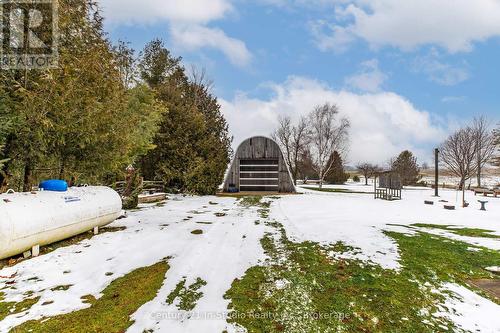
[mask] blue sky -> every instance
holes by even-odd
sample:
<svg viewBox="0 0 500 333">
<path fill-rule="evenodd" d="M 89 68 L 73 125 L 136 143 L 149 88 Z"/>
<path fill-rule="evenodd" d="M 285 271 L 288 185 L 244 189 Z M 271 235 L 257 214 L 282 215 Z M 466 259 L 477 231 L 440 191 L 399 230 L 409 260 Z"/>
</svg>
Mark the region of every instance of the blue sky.
<svg viewBox="0 0 500 333">
<path fill-rule="evenodd" d="M 106 28 L 112 40 L 127 40 L 138 51 L 150 40 L 157 37 L 162 38 L 175 55 L 182 56 L 187 67 L 205 68 L 215 83 L 215 93 L 219 98 L 236 143 L 251 135 L 269 135 L 275 126 L 278 116 L 286 114 L 296 118 L 309 112 L 314 105 L 329 102 L 337 103 L 352 123 L 351 146 L 347 159 L 350 164 L 365 160 L 382 163 L 403 149 L 412 149 L 424 161 L 430 161 L 432 149 L 453 130 L 477 115 L 488 115 L 493 125 L 500 120 L 500 0 L 409 0 L 405 1 L 395 0 L 184 0 L 100 0 L 106 19 Z"/>
</svg>

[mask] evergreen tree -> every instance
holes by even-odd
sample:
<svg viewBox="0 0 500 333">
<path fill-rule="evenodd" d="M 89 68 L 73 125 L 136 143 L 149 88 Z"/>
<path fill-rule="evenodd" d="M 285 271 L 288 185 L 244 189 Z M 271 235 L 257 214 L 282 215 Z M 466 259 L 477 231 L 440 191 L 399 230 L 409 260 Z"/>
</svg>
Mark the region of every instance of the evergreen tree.
<svg viewBox="0 0 500 333">
<path fill-rule="evenodd" d="M 325 178 L 326 181 L 331 184 L 343 184 L 349 179 L 349 175 L 345 172 L 343 163 L 342 159 L 340 155 L 337 151 L 333 151 L 335 152 L 331 155 L 329 163 L 331 163 L 332 166 L 330 170 L 327 174 Z"/>
<path fill-rule="evenodd" d="M 25 191 L 31 190 L 31 177 L 36 163 L 43 157 L 43 153 L 47 148 L 47 142 L 45 134 L 50 125 L 50 122 L 47 117 L 48 110 L 46 101 L 43 96 L 38 93 L 42 86 L 44 78 L 38 73 L 20 73 L 22 71 L 10 70 L 8 71 L 2 71 L 1 81 L 2 89 L 6 92 L 2 97 L 2 103 L 8 105 L 8 118 L 12 121 L 7 129 L 8 132 L 4 140 L 3 151 L 3 157 L 9 160 L 3 163 L 2 174 L 2 185 L 3 189 L 9 181 L 8 178 L 15 174 L 18 176 L 18 183 L 22 184 Z"/>
<path fill-rule="evenodd" d="M 124 142 L 127 126 L 123 126 L 127 119 L 121 113 L 126 107 L 126 95 L 115 62 L 115 56 L 109 43 L 105 37 L 102 28 L 102 19 L 99 14 L 88 2 L 83 6 L 78 6 L 76 10 L 69 10 L 60 24 L 60 28 L 63 32 L 60 46 L 62 50 L 59 61 L 61 69 L 52 76 L 54 85 L 60 90 L 53 94 L 57 107 L 52 109 L 51 118 L 53 124 L 51 134 L 51 151 L 58 157 L 59 178 L 81 178 L 85 181 L 97 181 L 106 172 L 115 170 L 123 163 L 121 159 L 127 152 Z M 91 13 L 85 21 L 79 17 L 84 13 Z"/>
<path fill-rule="evenodd" d="M 139 68 L 141 77 L 155 92 L 157 97 L 166 107 L 168 111 L 163 114 L 158 131 L 153 142 L 156 147 L 144 157 L 141 164 L 142 172 L 147 179 L 155 179 L 162 180 L 168 188 L 200 194 L 213 194 L 222 182 L 229 158 L 231 139 L 228 133 L 227 124 L 221 113 L 217 99 L 211 94 L 207 85 L 202 82 L 193 82 L 188 79 L 181 64 L 181 58 L 173 58 L 160 40 L 154 40 L 147 45 L 142 53 Z"/>
<path fill-rule="evenodd" d="M 51 176 L 100 184 L 110 173 L 116 173 L 135 160 L 137 154 L 143 154 L 153 147 L 150 142 L 163 109 L 155 100 L 154 92 L 145 86 L 129 89 L 123 78 L 123 60 L 107 39 L 102 26 L 102 18 L 96 5 L 92 0 L 61 0 L 59 4 L 59 66 L 55 69 L 25 71 L 21 70 L 1 71 L 0 81 L 2 104 L 8 105 L 11 118 L 15 120 L 4 140 L 3 156 L 10 159 L 2 168 L 2 176 L 9 176 L 25 190 L 30 190 L 32 184 L 40 178 L 39 171 L 46 170 Z"/>
<path fill-rule="evenodd" d="M 221 108 L 216 98 L 210 93 L 210 84 L 201 80 L 194 80 L 188 84 L 188 95 L 197 110 L 203 115 L 204 127 L 204 132 L 200 139 L 200 144 L 198 154 L 198 163 L 191 165 L 187 180 L 187 188 L 191 191 L 200 194 L 211 194 L 215 193 L 218 187 L 222 183 L 227 166 L 230 161 L 230 157 L 232 137 L 230 137 L 227 123 L 221 112 Z"/>
<path fill-rule="evenodd" d="M 127 105 L 126 112 L 123 116 L 127 117 L 131 123 L 136 125 L 131 128 L 124 134 L 129 136 L 126 142 L 129 142 L 128 155 L 128 161 L 136 163 L 138 158 L 147 154 L 151 150 L 155 148 L 153 141 L 158 130 L 162 115 L 167 110 L 161 102 L 157 101 L 153 90 L 146 85 L 140 84 L 130 89 L 127 93 Z"/>
<path fill-rule="evenodd" d="M 300 155 L 299 161 L 298 164 L 298 170 L 300 170 L 300 174 L 299 175 L 304 181 L 307 179 L 318 179 L 319 177 L 317 173 L 314 169 L 314 162 L 313 162 L 311 153 L 309 149 L 305 149 Z"/>
<path fill-rule="evenodd" d="M 3 172 L 4 164 L 8 161 L 6 157 L 4 152 L 6 140 L 11 128 L 13 119 L 11 119 L 10 114 L 11 114 L 9 108 L 8 100 L 2 90 L 0 90 L 0 194 L 1 192 L 3 183 L 5 178 L 5 174 Z M 2 89 L 1 85 L 0 89 Z"/>
<path fill-rule="evenodd" d="M 400 175 L 403 186 L 413 185 L 417 183 L 421 178 L 420 173 L 420 169 L 417 162 L 417 158 L 409 151 L 407 150 L 402 152 L 399 156 L 392 161 L 391 166 L 393 171 Z"/>
<path fill-rule="evenodd" d="M 129 47 L 129 43 L 119 41 L 117 45 L 113 49 L 116 56 L 116 63 L 120 76 L 122 80 L 123 84 L 126 88 L 133 87 L 137 84 L 138 80 L 137 65 L 137 59 L 135 55 L 135 51 Z"/>
</svg>

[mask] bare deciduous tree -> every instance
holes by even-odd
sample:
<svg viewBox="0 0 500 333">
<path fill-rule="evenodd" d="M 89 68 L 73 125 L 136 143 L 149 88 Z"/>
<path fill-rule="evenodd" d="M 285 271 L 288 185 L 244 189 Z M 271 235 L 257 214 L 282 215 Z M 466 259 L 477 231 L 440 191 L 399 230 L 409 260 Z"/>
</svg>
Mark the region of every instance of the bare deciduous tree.
<svg viewBox="0 0 500 333">
<path fill-rule="evenodd" d="M 378 165 L 374 165 L 370 163 L 361 163 L 356 166 L 356 167 L 359 172 L 364 176 L 365 180 L 365 185 L 368 185 L 368 180 L 373 177 L 379 172 L 382 170 Z"/>
<path fill-rule="evenodd" d="M 192 64 L 189 72 L 188 75 L 189 80 L 195 85 L 200 87 L 204 87 L 207 91 L 211 93 L 214 87 L 214 81 L 208 77 L 206 69 L 204 67 L 200 68 Z"/>
<path fill-rule="evenodd" d="M 117 69 L 123 82 L 124 86 L 128 88 L 132 87 L 137 81 L 137 59 L 135 56 L 135 51 L 131 48 L 129 43 L 122 41 L 118 41 L 118 45 L 113 48 L 114 52 L 116 55 L 116 61 Z"/>
<path fill-rule="evenodd" d="M 280 145 L 284 153 L 286 161 L 290 169 L 295 185 L 300 171 L 300 159 L 301 155 L 305 150 L 309 142 L 309 131 L 306 118 L 302 117 L 296 126 L 292 125 L 291 117 L 285 116 L 279 118 L 279 128 L 272 134 L 272 138 Z"/>
<path fill-rule="evenodd" d="M 473 123 L 472 128 L 474 132 L 474 143 L 476 147 L 477 169 L 477 183 L 480 188 L 481 184 L 482 171 L 485 166 L 492 161 L 494 154 L 496 150 L 495 137 L 491 130 L 486 117 L 482 116 L 478 118 L 475 118 Z"/>
<path fill-rule="evenodd" d="M 293 163 L 292 172 L 295 183 L 299 173 L 300 159 L 302 154 L 307 148 L 309 144 L 310 140 L 310 133 L 308 123 L 306 117 L 301 117 L 297 125 L 293 127 L 292 132 L 292 143 L 293 155 L 292 153 Z"/>
<path fill-rule="evenodd" d="M 497 153 L 495 157 L 494 158 L 493 164 L 500 167 L 500 126 L 498 129 L 494 130 L 494 134 L 496 147 Z"/>
<path fill-rule="evenodd" d="M 331 169 L 333 160 L 329 157 L 337 150 L 340 154 L 345 153 L 347 148 L 348 132 L 350 125 L 349 120 L 345 118 L 338 119 L 339 111 L 337 105 L 327 103 L 323 105 L 315 107 L 310 115 L 311 139 L 311 151 L 313 158 L 315 170 L 318 174 L 321 188 L 325 177 Z"/>
<path fill-rule="evenodd" d="M 280 116 L 278 119 L 278 127 L 275 131 L 271 136 L 280 146 L 281 150 L 283 151 L 284 157 L 289 167 L 292 168 L 292 129 L 291 118 L 288 116 Z"/>
<path fill-rule="evenodd" d="M 440 149 L 442 162 L 453 175 L 457 176 L 460 180 L 459 186 L 462 191 L 462 205 L 465 206 L 465 184 L 467 180 L 477 174 L 478 166 L 476 138 L 475 130 L 472 127 L 468 126 L 457 131 L 448 137 L 448 138 L 442 145 Z"/>
</svg>

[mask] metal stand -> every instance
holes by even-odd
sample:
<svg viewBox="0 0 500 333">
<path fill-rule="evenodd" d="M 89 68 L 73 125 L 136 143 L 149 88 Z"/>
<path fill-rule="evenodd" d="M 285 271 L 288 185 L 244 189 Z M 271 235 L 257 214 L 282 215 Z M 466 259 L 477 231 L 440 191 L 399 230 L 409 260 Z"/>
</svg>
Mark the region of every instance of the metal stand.
<svg viewBox="0 0 500 333">
<path fill-rule="evenodd" d="M 483 211 L 486 211 L 486 203 L 487 205 L 488 201 L 483 201 L 479 200 L 478 201 L 481 205 L 481 209 L 479 210 Z"/>
</svg>

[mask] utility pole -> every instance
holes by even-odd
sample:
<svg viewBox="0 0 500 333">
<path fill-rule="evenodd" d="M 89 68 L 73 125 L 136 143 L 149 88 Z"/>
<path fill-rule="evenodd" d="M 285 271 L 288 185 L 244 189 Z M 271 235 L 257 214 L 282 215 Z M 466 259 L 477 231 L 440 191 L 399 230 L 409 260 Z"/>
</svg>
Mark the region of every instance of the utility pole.
<svg viewBox="0 0 500 333">
<path fill-rule="evenodd" d="M 435 197 L 439 197 L 439 149 L 436 148 L 434 152 L 435 152 Z"/>
</svg>

